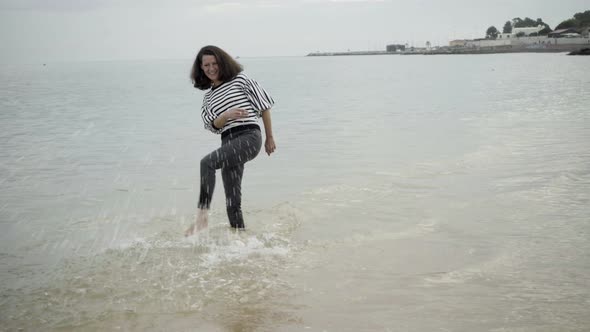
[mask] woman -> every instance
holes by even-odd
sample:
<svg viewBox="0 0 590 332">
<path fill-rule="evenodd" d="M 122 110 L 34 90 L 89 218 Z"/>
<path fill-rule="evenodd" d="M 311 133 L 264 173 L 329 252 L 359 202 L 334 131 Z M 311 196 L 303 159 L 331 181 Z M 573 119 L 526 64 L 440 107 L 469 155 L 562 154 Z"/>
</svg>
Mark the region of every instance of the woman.
<svg viewBox="0 0 590 332">
<path fill-rule="evenodd" d="M 192 67 L 191 78 L 196 88 L 207 91 L 204 96 L 201 114 L 206 129 L 221 135 L 221 147 L 202 158 L 200 167 L 201 185 L 196 222 L 185 232 L 186 237 L 208 226 L 208 214 L 215 185 L 215 171 L 221 169 L 226 198 L 226 208 L 231 227 L 238 229 L 245 229 L 241 208 L 241 185 L 244 168 L 244 164 L 257 156 L 261 148 L 262 140 L 257 118 L 262 117 L 266 134 L 265 149 L 268 155 L 274 152 L 276 147 L 273 137 L 270 110 L 274 103 L 273 99 L 259 84 L 242 73 L 243 68 L 223 50 L 214 46 L 205 46 L 199 52 Z"/>
</svg>

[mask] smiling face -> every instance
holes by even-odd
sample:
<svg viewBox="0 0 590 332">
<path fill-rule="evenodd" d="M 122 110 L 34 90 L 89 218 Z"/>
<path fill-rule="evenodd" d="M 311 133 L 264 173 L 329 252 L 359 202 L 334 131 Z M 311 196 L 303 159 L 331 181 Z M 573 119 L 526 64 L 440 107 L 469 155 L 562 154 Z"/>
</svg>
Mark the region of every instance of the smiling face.
<svg viewBox="0 0 590 332">
<path fill-rule="evenodd" d="M 215 86 L 219 85 L 221 82 L 219 79 L 219 69 L 216 57 L 212 55 L 203 55 L 202 60 L 201 68 L 207 77 L 212 81 Z"/>
</svg>

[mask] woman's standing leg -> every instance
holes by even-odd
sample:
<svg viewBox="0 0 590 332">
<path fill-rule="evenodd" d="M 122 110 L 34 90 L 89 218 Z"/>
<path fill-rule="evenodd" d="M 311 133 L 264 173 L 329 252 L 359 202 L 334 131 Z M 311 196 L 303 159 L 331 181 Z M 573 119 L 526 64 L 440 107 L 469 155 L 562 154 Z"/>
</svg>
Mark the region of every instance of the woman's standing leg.
<svg viewBox="0 0 590 332">
<path fill-rule="evenodd" d="M 222 168 L 222 177 L 226 199 L 226 208 L 228 217 L 231 227 L 241 229 L 245 228 L 241 207 L 241 187 L 244 170 L 244 164 L 257 156 L 261 149 L 262 143 L 261 134 L 259 130 L 251 130 L 231 139 L 235 146 L 239 147 L 240 152 L 238 157 L 239 163 L 234 165 L 229 165 Z"/>
<path fill-rule="evenodd" d="M 245 228 L 241 208 L 241 185 L 244 168 L 244 164 L 240 164 L 233 167 L 226 167 L 222 168 L 222 179 L 223 181 L 226 199 L 226 207 L 227 213 L 231 227 L 241 229 Z"/>
</svg>

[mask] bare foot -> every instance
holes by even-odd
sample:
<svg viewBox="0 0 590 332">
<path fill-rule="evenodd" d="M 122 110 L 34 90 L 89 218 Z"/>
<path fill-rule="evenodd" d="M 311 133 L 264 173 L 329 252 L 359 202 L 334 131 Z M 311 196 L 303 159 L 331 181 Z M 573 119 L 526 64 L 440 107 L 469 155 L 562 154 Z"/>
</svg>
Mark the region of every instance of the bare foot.
<svg viewBox="0 0 590 332">
<path fill-rule="evenodd" d="M 203 229 L 208 227 L 208 210 L 206 209 L 199 209 L 199 210 L 197 214 L 196 222 L 189 227 L 185 232 L 185 237 L 192 235 L 197 232 L 198 232 Z"/>
</svg>

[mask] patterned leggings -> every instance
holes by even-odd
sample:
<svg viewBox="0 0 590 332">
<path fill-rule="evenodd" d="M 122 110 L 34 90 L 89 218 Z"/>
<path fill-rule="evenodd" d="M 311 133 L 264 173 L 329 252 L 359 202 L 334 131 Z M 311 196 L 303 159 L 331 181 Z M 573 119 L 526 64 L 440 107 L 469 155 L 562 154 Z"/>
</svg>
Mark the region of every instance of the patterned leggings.
<svg viewBox="0 0 590 332">
<path fill-rule="evenodd" d="M 215 185 L 216 170 L 221 169 L 223 183 L 225 192 L 227 212 L 231 227 L 236 228 L 245 228 L 241 208 L 241 185 L 244 168 L 244 164 L 257 156 L 261 149 L 262 142 L 260 130 L 256 127 L 243 130 L 237 130 L 226 135 L 222 136 L 222 146 L 218 149 L 210 153 L 203 158 L 200 165 L 201 179 L 201 186 L 198 207 L 202 209 L 209 209 Z"/>
</svg>

